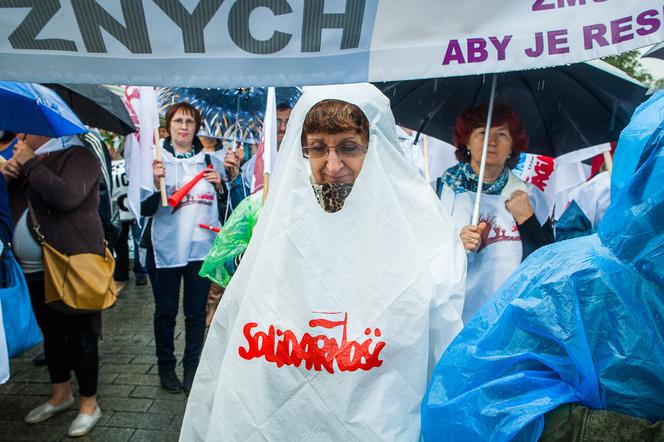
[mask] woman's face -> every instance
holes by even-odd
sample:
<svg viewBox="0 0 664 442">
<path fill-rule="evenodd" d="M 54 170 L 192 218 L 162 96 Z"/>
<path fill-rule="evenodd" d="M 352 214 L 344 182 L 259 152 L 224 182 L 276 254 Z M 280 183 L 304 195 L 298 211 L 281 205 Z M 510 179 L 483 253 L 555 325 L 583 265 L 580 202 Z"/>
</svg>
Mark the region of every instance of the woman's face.
<svg viewBox="0 0 664 442">
<path fill-rule="evenodd" d="M 327 157 L 319 158 L 309 158 L 314 181 L 317 184 L 353 184 L 359 174 L 366 156 L 366 152 L 358 156 L 348 156 L 338 152 L 336 149 L 329 149 Z M 347 131 L 336 134 L 320 133 L 307 134 L 307 146 L 338 146 L 344 143 L 352 143 L 364 145 L 368 145 L 368 138 L 361 135 L 354 131 Z"/>
<path fill-rule="evenodd" d="M 19 140 L 23 140 L 34 152 L 36 150 L 50 140 L 50 137 L 40 135 L 36 135 L 20 133 L 15 137 Z"/>
<path fill-rule="evenodd" d="M 199 138 L 203 146 L 203 151 L 208 152 L 214 152 L 216 151 L 217 143 L 217 139 L 212 137 L 203 136 L 199 136 Z"/>
<path fill-rule="evenodd" d="M 186 113 L 182 110 L 178 110 L 173 117 L 170 122 L 169 132 L 173 143 L 179 146 L 184 146 L 191 147 L 195 133 L 196 123 L 193 115 Z"/>
<path fill-rule="evenodd" d="M 491 127 L 489 135 L 486 163 L 489 166 L 503 166 L 511 153 L 513 141 L 510 133 L 508 123 L 503 125 Z M 471 163 L 479 166 L 481 159 L 485 130 L 484 126 L 473 129 L 469 138 L 468 145 L 471 157 Z"/>
</svg>

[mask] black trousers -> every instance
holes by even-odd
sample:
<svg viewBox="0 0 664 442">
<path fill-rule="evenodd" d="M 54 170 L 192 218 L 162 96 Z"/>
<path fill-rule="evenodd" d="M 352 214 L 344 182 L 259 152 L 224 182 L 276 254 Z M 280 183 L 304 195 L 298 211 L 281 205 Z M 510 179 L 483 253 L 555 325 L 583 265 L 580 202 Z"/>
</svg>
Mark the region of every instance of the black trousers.
<svg viewBox="0 0 664 442">
<path fill-rule="evenodd" d="M 99 367 L 98 342 L 101 326 L 101 312 L 71 315 L 54 309 L 45 303 L 44 274 L 40 273 L 25 274 L 35 316 L 44 338 L 44 351 L 51 383 L 60 383 L 70 380 L 72 369 L 75 373 L 79 386 L 79 395 L 88 397 L 96 395 L 97 389 Z"/>
<path fill-rule="evenodd" d="M 206 309 L 207 297 L 210 284 L 209 280 L 198 275 L 203 261 L 191 261 L 186 266 L 173 268 L 155 268 L 154 256 L 151 250 L 148 254 L 146 266 L 151 283 L 155 303 L 154 326 L 156 354 L 159 368 L 166 369 L 175 368 L 177 360 L 174 354 L 174 334 L 179 305 L 181 280 L 184 282 L 183 299 L 183 307 L 185 319 L 185 346 L 182 363 L 185 370 L 196 370 L 204 342 Z"/>
<path fill-rule="evenodd" d="M 140 229 L 136 223 L 132 221 L 121 222 L 122 228 L 119 239 L 115 245 L 116 265 L 114 275 L 114 279 L 118 281 L 127 281 L 129 278 L 129 252 L 128 241 L 129 233 L 131 230 L 134 245 L 133 270 L 135 276 L 141 275 L 145 275 L 146 271 L 141 264 L 139 258 L 139 242 L 137 238 L 140 238 Z"/>
</svg>

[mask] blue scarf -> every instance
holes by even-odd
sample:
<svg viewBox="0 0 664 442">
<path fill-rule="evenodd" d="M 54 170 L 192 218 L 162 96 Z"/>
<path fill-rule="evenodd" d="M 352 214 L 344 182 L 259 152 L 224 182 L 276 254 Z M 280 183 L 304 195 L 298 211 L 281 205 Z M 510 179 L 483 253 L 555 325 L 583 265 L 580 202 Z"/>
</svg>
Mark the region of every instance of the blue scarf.
<svg viewBox="0 0 664 442">
<path fill-rule="evenodd" d="M 478 177 L 473 170 L 469 163 L 460 163 L 448 169 L 444 174 L 442 178 L 444 183 L 452 189 L 455 194 L 466 192 L 466 191 L 477 192 L 478 186 Z M 507 183 L 509 175 L 509 170 L 506 166 L 494 183 L 483 183 L 482 188 L 482 193 L 492 195 L 499 195 L 502 191 Z"/>
</svg>

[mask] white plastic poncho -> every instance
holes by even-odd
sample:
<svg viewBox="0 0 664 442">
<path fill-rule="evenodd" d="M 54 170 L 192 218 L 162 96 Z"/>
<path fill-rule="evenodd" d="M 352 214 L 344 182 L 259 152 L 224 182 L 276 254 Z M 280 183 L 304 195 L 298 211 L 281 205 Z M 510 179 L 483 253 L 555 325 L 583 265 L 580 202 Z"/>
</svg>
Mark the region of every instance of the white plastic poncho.
<svg viewBox="0 0 664 442">
<path fill-rule="evenodd" d="M 388 100 L 374 87 L 366 84 L 308 88 L 292 112 L 269 196 L 240 267 L 228 287 L 212 323 L 187 406 L 180 437 L 182 441 L 394 440 L 417 441 L 420 431 L 420 405 L 430 373 L 442 353 L 461 328 L 466 262 L 464 250 L 450 219 L 417 171 L 407 165 L 400 152 Z M 302 157 L 300 138 L 304 117 L 314 104 L 328 97 L 354 103 L 363 110 L 370 122 L 369 150 L 360 173 L 342 211 L 325 213 L 317 202 L 311 187 L 309 161 Z"/>
<path fill-rule="evenodd" d="M 153 218 L 151 237 L 154 248 L 155 263 L 157 268 L 169 268 L 185 266 L 189 261 L 203 261 L 214 241 L 214 237 L 208 230 L 200 228 L 200 223 L 215 227 L 220 226 L 217 204 L 216 192 L 213 185 L 202 178 L 184 197 L 176 207 L 159 207 Z M 206 168 L 206 152 L 200 152 L 191 158 L 179 159 L 165 149 L 162 154 L 166 175 L 165 179 L 167 194 L 171 195 L 195 177 Z M 223 164 L 215 155 L 209 155 L 211 163 L 216 171 L 223 171 Z"/>
</svg>

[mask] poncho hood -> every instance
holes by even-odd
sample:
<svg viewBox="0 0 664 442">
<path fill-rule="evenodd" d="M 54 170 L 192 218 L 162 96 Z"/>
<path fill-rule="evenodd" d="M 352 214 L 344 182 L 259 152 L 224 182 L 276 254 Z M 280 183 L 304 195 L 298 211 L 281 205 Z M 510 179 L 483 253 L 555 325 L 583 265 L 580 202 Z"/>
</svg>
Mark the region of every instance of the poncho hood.
<svg viewBox="0 0 664 442">
<path fill-rule="evenodd" d="M 664 184 L 664 92 L 659 92 L 638 108 L 629 124 L 622 133 L 616 150 L 614 171 L 612 176 L 611 203 L 598 229 L 599 238 L 618 258 L 630 265 L 646 278 L 664 287 L 664 192 L 661 188 Z"/>
</svg>

